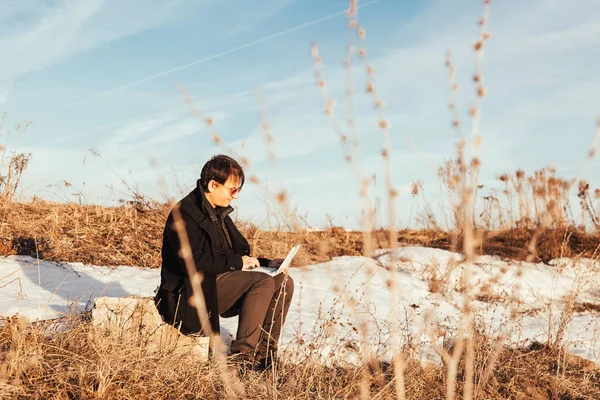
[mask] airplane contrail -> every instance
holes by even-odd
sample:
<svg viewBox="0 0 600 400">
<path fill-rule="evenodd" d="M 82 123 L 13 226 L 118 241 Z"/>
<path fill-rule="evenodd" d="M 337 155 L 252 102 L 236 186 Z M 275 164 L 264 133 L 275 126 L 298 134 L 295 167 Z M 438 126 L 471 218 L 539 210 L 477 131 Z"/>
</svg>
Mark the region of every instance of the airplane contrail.
<svg viewBox="0 0 600 400">
<path fill-rule="evenodd" d="M 270 35 L 229 49 L 224 51 L 207 56 L 199 59 L 149 76 L 93 95 L 40 114 L 34 117 L 33 120 L 38 120 L 48 116 L 92 101 L 96 99 L 116 93 L 139 85 L 158 78 L 219 58 L 247 48 L 252 47 L 270 40 L 334 18 L 343 14 L 347 11 L 345 10 L 293 27 Z M 383 0 L 372 0 L 358 6 L 360 8 L 368 6 Z"/>
</svg>

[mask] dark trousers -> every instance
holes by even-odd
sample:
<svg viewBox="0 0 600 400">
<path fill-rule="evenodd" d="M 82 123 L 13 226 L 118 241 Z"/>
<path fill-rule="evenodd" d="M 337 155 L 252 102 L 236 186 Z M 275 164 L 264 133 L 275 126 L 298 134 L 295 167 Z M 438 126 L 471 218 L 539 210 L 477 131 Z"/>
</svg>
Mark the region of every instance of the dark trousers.
<svg viewBox="0 0 600 400">
<path fill-rule="evenodd" d="M 294 289 L 294 284 L 290 275 L 280 274 L 274 277 L 260 272 L 246 271 L 234 271 L 218 274 L 216 281 L 217 285 L 218 311 L 222 317 L 231 317 L 239 314 L 239 320 L 236 338 L 231 344 L 230 353 L 240 353 L 262 357 L 266 356 L 270 351 L 276 351 L 282 327 L 289 309 Z"/>
</svg>

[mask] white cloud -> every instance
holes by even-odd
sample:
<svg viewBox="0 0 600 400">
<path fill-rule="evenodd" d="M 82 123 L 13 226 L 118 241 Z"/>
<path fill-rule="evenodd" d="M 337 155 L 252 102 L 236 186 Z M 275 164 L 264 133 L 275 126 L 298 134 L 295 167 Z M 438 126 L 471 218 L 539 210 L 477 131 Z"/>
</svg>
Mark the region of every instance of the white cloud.
<svg viewBox="0 0 600 400">
<path fill-rule="evenodd" d="M 232 26 L 226 30 L 227 35 L 233 36 L 245 31 L 259 23 L 272 17 L 285 8 L 301 0 L 266 0 L 251 2 L 236 0 L 222 1 L 222 6 L 226 7 L 233 12 L 231 18 L 233 21 Z"/>
<path fill-rule="evenodd" d="M 53 7 L 42 7 L 43 11 L 35 8 L 31 10 L 37 17 L 34 23 L 30 23 L 15 27 L 10 23 L 12 34 L 8 33 L 6 28 L 2 29 L 3 38 L 0 42 L 0 46 L 3 50 L 3 56 L 12 61 L 11 63 L 3 63 L 0 72 L 0 77 L 8 81 L 32 70 L 39 68 L 45 64 L 55 62 L 59 55 L 63 53 L 70 44 L 75 35 L 81 28 L 102 5 L 103 0 L 87 0 L 89 1 L 73 2 L 64 1 Z"/>
<path fill-rule="evenodd" d="M 177 142 L 178 140 L 203 131 L 202 133 L 208 132 L 205 121 L 202 117 L 192 115 L 188 108 L 181 108 L 173 111 L 141 118 L 130 121 L 126 121 L 115 130 L 113 134 L 108 136 L 106 141 L 101 147 L 103 152 L 114 153 L 122 152 L 126 150 L 143 149 L 148 149 L 160 144 Z M 218 112 L 210 114 L 215 124 L 221 123 L 228 117 L 228 113 Z M 114 124 L 111 124 L 105 129 L 110 131 Z"/>
<path fill-rule="evenodd" d="M 25 74 L 65 60 L 105 43 L 160 25 L 173 19 L 194 2 L 189 1 L 171 0 L 133 0 L 125 2 L 114 0 L 60 0 L 56 2 L 46 3 L 27 1 L 4 4 L 0 12 L 0 20 L 4 20 L 0 27 L 0 46 L 3 54 L 3 58 L 12 62 L 0 64 L 0 93 L 5 101 L 12 82 Z"/>
</svg>

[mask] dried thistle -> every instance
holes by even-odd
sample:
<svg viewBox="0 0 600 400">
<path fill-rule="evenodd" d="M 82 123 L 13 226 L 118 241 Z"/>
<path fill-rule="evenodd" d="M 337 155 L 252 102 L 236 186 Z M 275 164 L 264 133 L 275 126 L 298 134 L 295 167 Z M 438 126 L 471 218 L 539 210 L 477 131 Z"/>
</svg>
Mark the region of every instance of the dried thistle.
<svg viewBox="0 0 600 400">
<path fill-rule="evenodd" d="M 413 196 L 417 196 L 419 193 L 419 186 L 417 182 L 413 181 L 412 183 L 411 181 L 411 193 Z"/>
</svg>

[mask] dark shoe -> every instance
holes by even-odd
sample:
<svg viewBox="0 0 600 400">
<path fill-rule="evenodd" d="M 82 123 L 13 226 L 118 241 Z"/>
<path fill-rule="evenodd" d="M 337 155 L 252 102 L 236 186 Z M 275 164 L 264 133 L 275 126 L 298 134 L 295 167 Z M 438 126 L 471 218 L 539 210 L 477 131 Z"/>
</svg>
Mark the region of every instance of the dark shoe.
<svg viewBox="0 0 600 400">
<path fill-rule="evenodd" d="M 235 353 L 228 355 L 228 363 L 235 369 L 237 369 L 240 375 L 244 375 L 249 371 L 254 369 L 254 361 L 252 356 L 248 354 L 244 353 Z"/>
<path fill-rule="evenodd" d="M 257 359 L 254 364 L 254 369 L 260 371 L 273 370 L 271 369 L 276 368 L 279 366 L 280 362 L 275 351 L 271 351 L 268 355 Z"/>
</svg>

